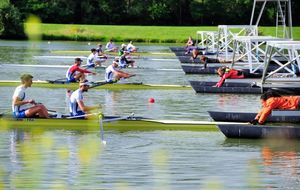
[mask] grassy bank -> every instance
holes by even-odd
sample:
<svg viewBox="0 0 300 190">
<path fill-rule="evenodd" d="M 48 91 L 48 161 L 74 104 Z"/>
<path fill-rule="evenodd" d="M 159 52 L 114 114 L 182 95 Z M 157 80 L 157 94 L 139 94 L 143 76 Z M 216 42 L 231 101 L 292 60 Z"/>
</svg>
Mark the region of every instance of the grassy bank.
<svg viewBox="0 0 300 190">
<path fill-rule="evenodd" d="M 159 26 L 123 26 L 101 25 L 83 25 L 49 24 L 42 24 L 42 32 L 44 40 L 65 40 L 88 41 L 100 41 L 105 42 L 112 38 L 117 42 L 127 42 L 132 39 L 135 42 L 158 43 L 181 43 L 185 42 L 188 36 L 196 37 L 196 32 L 201 30 L 206 31 L 217 31 L 217 27 L 208 27 L 204 26 L 198 27 L 181 27 Z M 258 32 L 262 35 L 271 35 L 275 36 L 275 27 L 260 27 Z M 294 39 L 300 40 L 300 27 L 294 27 L 293 30 L 294 35 Z"/>
</svg>

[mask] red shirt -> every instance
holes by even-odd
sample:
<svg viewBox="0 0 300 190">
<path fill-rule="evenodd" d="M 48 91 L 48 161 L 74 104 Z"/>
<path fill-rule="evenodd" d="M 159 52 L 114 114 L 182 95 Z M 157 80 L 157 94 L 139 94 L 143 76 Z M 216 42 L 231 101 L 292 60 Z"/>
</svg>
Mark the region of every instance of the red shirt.
<svg viewBox="0 0 300 190">
<path fill-rule="evenodd" d="M 225 72 L 221 77 L 221 78 L 217 84 L 216 83 L 216 87 L 221 87 L 225 81 L 225 79 L 239 79 L 244 78 L 244 74 L 240 71 L 232 69 L 229 69 L 231 70 Z"/>
</svg>

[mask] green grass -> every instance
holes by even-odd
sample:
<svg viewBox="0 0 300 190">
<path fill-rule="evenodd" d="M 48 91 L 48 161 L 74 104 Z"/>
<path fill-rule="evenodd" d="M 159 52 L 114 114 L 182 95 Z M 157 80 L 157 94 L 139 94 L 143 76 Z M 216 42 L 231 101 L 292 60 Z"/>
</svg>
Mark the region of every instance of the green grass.
<svg viewBox="0 0 300 190">
<path fill-rule="evenodd" d="M 66 40 L 89 41 L 98 41 L 107 42 L 111 37 L 117 42 L 127 42 L 131 40 L 135 42 L 158 43 L 182 43 L 186 42 L 188 36 L 196 37 L 196 31 L 217 31 L 217 26 L 206 26 L 184 27 L 162 26 L 126 26 L 104 25 L 78 25 L 68 24 L 70 25 L 62 24 L 42 24 L 42 32 L 44 40 Z M 259 27 L 260 35 L 271 35 L 275 36 L 275 27 Z M 294 40 L 300 40 L 300 27 L 293 27 Z"/>
</svg>

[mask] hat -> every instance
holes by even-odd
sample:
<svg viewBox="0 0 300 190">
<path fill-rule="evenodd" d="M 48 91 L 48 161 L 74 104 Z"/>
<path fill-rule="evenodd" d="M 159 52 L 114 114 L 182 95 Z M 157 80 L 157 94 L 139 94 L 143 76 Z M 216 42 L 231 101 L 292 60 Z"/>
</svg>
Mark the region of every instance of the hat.
<svg viewBox="0 0 300 190">
<path fill-rule="evenodd" d="M 119 57 L 115 57 L 114 60 L 114 62 L 118 63 L 119 61 Z"/>
<path fill-rule="evenodd" d="M 83 80 L 85 81 L 81 81 L 79 84 L 79 86 L 83 86 L 83 85 L 87 86 L 91 86 L 91 83 L 87 80 Z"/>
<path fill-rule="evenodd" d="M 122 48 L 128 46 L 126 44 L 122 44 L 121 46 Z"/>
<path fill-rule="evenodd" d="M 82 62 L 84 61 L 80 58 L 75 58 L 75 62 Z"/>
<path fill-rule="evenodd" d="M 29 74 L 24 74 L 20 77 L 21 81 L 25 81 L 33 78 L 33 76 Z"/>
</svg>

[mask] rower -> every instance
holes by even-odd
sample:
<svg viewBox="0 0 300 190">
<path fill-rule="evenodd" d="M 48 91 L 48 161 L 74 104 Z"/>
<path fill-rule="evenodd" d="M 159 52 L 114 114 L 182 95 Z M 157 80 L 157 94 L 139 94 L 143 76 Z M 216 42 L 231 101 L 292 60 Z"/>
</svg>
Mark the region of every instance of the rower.
<svg viewBox="0 0 300 190">
<path fill-rule="evenodd" d="M 119 60 L 118 58 L 115 58 L 112 64 L 106 68 L 105 79 L 106 82 L 111 83 L 116 82 L 122 78 L 129 78 L 133 76 L 135 76 L 135 74 L 131 74 L 121 71 L 117 69 Z"/>
<path fill-rule="evenodd" d="M 78 89 L 71 94 L 70 99 L 69 105 L 70 115 L 73 116 L 83 116 L 81 117 L 77 117 L 75 118 L 82 119 L 86 118 L 86 115 L 89 111 L 100 108 L 98 107 L 100 106 L 85 106 L 84 102 L 83 101 L 83 94 L 84 92 L 88 92 L 89 86 L 90 88 L 90 83 L 86 80 L 79 82 L 79 89 Z"/>
<path fill-rule="evenodd" d="M 261 77 L 261 74 L 259 73 L 249 73 L 242 70 L 239 70 L 231 69 L 227 67 L 219 67 L 217 71 L 218 74 L 221 78 L 216 85 L 213 86 L 216 87 L 221 87 L 224 83 L 226 79 L 235 79 L 252 78 L 257 78 Z"/>
<path fill-rule="evenodd" d="M 75 58 L 75 61 L 73 65 L 67 70 L 66 77 L 68 82 L 77 82 L 81 80 L 85 80 L 85 73 L 90 73 L 94 75 L 96 75 L 96 73 L 94 72 L 92 72 L 88 70 L 80 68 L 80 66 L 82 62 L 83 61 L 79 58 Z"/>
<path fill-rule="evenodd" d="M 128 60 L 128 59 L 127 55 L 128 56 L 131 54 L 127 51 L 124 51 L 124 53 L 121 57 L 120 55 L 119 62 L 119 67 L 121 68 L 125 68 L 129 66 L 134 67 L 134 65 L 135 61 L 133 60 Z"/>
<path fill-rule="evenodd" d="M 134 46 L 132 41 L 130 41 L 127 46 L 128 47 L 126 47 L 128 52 L 137 52 L 137 49 L 139 49 Z"/>
<path fill-rule="evenodd" d="M 101 66 L 101 62 L 103 62 L 106 60 L 102 61 L 104 60 L 100 61 L 102 60 L 98 57 L 98 54 L 95 48 L 92 48 L 91 50 L 91 54 L 88 56 L 87 61 L 87 67 L 90 68 L 97 66 Z"/>
<path fill-rule="evenodd" d="M 21 82 L 22 84 L 15 89 L 12 99 L 12 106 L 13 116 L 16 118 L 29 118 L 36 117 L 45 118 L 49 118 L 48 112 L 46 107 L 42 104 L 38 104 L 32 99 L 25 99 L 25 90 L 32 85 L 32 80 L 33 76 L 29 74 L 23 74 L 21 77 Z M 34 105 L 30 107 L 29 108 L 29 104 Z"/>
<path fill-rule="evenodd" d="M 273 109 L 290 110 L 295 110 L 300 109 L 300 96 L 282 96 L 278 93 L 272 90 L 268 90 L 268 91 L 261 95 L 260 100 L 261 100 L 262 108 L 261 110 L 256 116 L 250 123 L 255 125 L 258 124 L 264 124 L 268 116 L 269 116 Z"/>
</svg>

